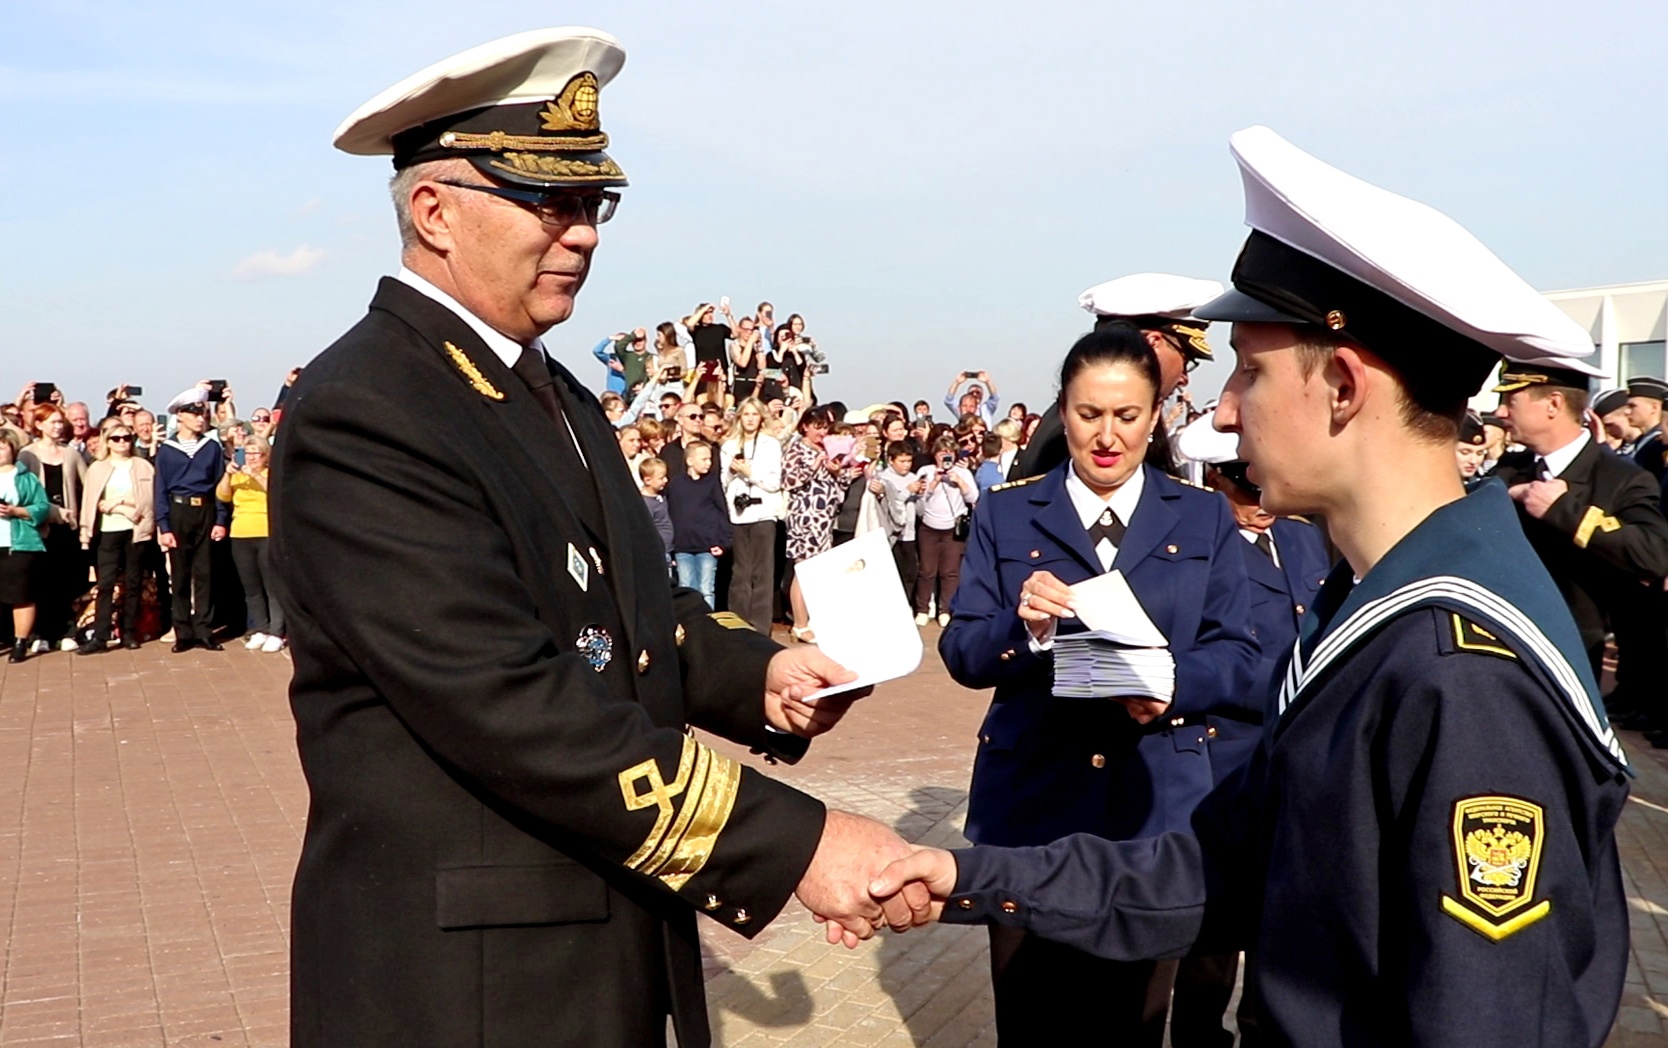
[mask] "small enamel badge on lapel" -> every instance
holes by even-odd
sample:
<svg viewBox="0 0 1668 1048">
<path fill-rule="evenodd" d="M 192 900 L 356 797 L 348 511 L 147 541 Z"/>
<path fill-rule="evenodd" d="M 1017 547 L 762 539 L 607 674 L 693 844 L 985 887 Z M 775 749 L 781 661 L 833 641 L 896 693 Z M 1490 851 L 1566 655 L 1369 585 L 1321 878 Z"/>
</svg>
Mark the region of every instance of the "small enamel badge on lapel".
<svg viewBox="0 0 1668 1048">
<path fill-rule="evenodd" d="M 444 343 L 444 347 L 452 362 L 469 381 L 475 390 L 484 396 L 495 401 L 504 401 L 505 395 L 490 383 L 471 359 L 460 349 L 449 341 Z"/>
<path fill-rule="evenodd" d="M 567 547 L 568 570 L 570 575 L 583 591 L 588 592 L 588 581 L 589 567 L 584 558 L 571 542 Z"/>
<path fill-rule="evenodd" d="M 603 627 L 594 625 L 583 628 L 576 641 L 577 649 L 594 671 L 601 673 L 611 661 L 613 653 L 613 639 Z"/>
<path fill-rule="evenodd" d="M 594 546 L 588 549 L 589 555 L 596 569 L 599 576 L 606 574 L 600 554 Z"/>
</svg>

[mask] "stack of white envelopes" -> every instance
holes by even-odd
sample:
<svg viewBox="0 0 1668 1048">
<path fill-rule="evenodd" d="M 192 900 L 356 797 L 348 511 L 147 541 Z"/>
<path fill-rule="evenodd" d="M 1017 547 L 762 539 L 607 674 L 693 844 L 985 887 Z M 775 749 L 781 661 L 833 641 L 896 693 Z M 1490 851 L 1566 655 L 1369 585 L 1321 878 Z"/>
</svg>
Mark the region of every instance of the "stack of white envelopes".
<svg viewBox="0 0 1668 1048">
<path fill-rule="evenodd" d="M 1166 636 L 1152 623 L 1119 570 L 1112 571 L 1072 587 L 1074 608 L 1086 631 L 1058 635 L 1054 642 L 1054 694 L 1061 697 L 1080 698 L 1142 697 L 1171 702 L 1175 688 L 1175 667 Z"/>
</svg>

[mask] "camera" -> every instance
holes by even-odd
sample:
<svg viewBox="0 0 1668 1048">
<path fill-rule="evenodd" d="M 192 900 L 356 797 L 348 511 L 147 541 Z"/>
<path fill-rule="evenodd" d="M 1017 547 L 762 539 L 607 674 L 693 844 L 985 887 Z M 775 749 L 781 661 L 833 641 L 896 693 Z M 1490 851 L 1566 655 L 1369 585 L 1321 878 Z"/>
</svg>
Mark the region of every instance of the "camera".
<svg viewBox="0 0 1668 1048">
<path fill-rule="evenodd" d="M 49 382 L 35 382 L 33 388 L 33 399 L 36 404 L 45 404 L 57 390 L 56 384 Z"/>
<path fill-rule="evenodd" d="M 751 506 L 762 504 L 764 500 L 760 497 L 756 497 L 747 492 L 740 492 L 734 496 L 733 503 L 734 509 L 737 514 L 744 514 Z"/>
<path fill-rule="evenodd" d="M 824 375 L 828 374 L 830 370 L 830 366 L 825 363 L 812 364 L 810 370 L 813 375 Z"/>
<path fill-rule="evenodd" d="M 216 403 L 223 401 L 225 390 L 228 384 L 226 380 L 210 380 L 208 384 L 209 388 L 207 392 L 207 400 Z"/>
</svg>

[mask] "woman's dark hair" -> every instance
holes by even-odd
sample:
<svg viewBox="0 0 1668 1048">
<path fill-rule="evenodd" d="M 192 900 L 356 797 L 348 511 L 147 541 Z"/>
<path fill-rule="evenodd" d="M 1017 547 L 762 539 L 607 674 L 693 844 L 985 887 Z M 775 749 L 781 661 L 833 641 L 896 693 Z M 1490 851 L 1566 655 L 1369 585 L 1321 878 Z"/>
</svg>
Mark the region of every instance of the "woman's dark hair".
<svg viewBox="0 0 1668 1048">
<path fill-rule="evenodd" d="M 846 404 L 843 401 L 834 400 L 826 402 L 823 406 L 828 410 L 835 421 L 843 422 L 848 411 Z"/>
<path fill-rule="evenodd" d="M 1129 323 L 1120 321 L 1102 326 L 1081 337 L 1069 350 L 1061 366 L 1059 390 L 1059 400 L 1063 404 L 1066 390 L 1073 379 L 1088 367 L 1124 363 L 1130 365 L 1146 377 L 1152 390 L 1155 405 L 1160 400 L 1161 376 L 1158 361 L 1143 332 Z"/>
<path fill-rule="evenodd" d="M 677 334 L 675 324 L 671 321 L 664 321 L 656 326 L 657 337 L 657 347 L 669 349 L 677 346 Z"/>
<path fill-rule="evenodd" d="M 909 411 L 902 401 L 892 401 L 888 406 L 896 410 L 896 414 L 906 419 L 909 417 Z"/>
<path fill-rule="evenodd" d="M 797 431 L 803 435 L 812 425 L 819 425 L 826 429 L 831 429 L 834 421 L 833 413 L 825 406 L 820 405 L 809 408 L 801 415 L 797 425 Z"/>
<path fill-rule="evenodd" d="M 777 347 L 780 347 L 793 338 L 793 333 L 789 327 L 785 324 L 780 324 L 775 330 L 775 343 Z"/>
</svg>

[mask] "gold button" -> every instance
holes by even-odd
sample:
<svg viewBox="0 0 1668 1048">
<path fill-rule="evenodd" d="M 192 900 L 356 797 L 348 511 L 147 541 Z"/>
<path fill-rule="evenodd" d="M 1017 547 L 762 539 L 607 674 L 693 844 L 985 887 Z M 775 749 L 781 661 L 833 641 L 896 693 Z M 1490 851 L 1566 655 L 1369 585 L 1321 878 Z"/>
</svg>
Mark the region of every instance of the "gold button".
<svg viewBox="0 0 1668 1048">
<path fill-rule="evenodd" d="M 991 741 L 991 737 L 987 734 L 981 735 L 981 742 L 984 744 L 989 744 Z"/>
<path fill-rule="evenodd" d="M 1010 661 L 1015 653 L 1012 648 L 1001 653 L 999 657 L 1001 661 Z"/>
<path fill-rule="evenodd" d="M 686 632 L 685 627 L 680 624 L 676 627 L 675 634 L 675 644 L 681 647 L 685 643 L 686 637 Z"/>
<path fill-rule="evenodd" d="M 1106 759 L 1104 755 L 1099 753 L 1092 755 L 1090 763 L 1094 768 L 1099 769 L 1104 768 L 1106 764 Z"/>
<path fill-rule="evenodd" d="M 722 902 L 717 896 L 708 894 L 704 903 L 704 909 L 709 912 L 715 911 L 721 908 Z"/>
<path fill-rule="evenodd" d="M 1166 546 L 1167 553 L 1173 555 L 1179 552 L 1179 547 L 1174 544 L 1170 544 Z"/>
<path fill-rule="evenodd" d="M 1306 606 L 1300 603 L 1295 605 L 1295 612 L 1300 615 L 1304 614 L 1306 610 Z"/>
<path fill-rule="evenodd" d="M 973 908 L 973 901 L 969 898 L 963 898 L 958 900 L 957 905 L 964 910 L 969 910 Z"/>
<path fill-rule="evenodd" d="M 1346 315 L 1342 311 L 1336 310 L 1331 310 L 1326 315 L 1326 324 L 1332 331 L 1341 330 L 1347 323 Z"/>
<path fill-rule="evenodd" d="M 1040 558 L 1040 550 L 1034 550 L 1029 553 L 1030 558 L 1035 559 Z"/>
<path fill-rule="evenodd" d="M 1211 725 L 1207 730 L 1207 738 L 1216 738 L 1218 734 L 1217 728 Z"/>
<path fill-rule="evenodd" d="M 732 923 L 739 926 L 747 924 L 750 920 L 750 916 L 746 910 L 738 908 L 732 918 Z"/>
<path fill-rule="evenodd" d="M 1005 913 L 1012 914 L 1017 912 L 1018 907 L 1016 903 L 1010 900 L 1006 900 L 1001 903 L 1001 908 Z"/>
<path fill-rule="evenodd" d="M 637 661 L 637 666 L 639 674 L 646 674 L 649 670 L 651 659 L 648 651 L 645 649 L 641 651 Z"/>
<path fill-rule="evenodd" d="M 1185 717 L 1173 717 L 1170 721 L 1171 727 L 1177 727 L 1182 726 L 1185 722 Z"/>
</svg>

